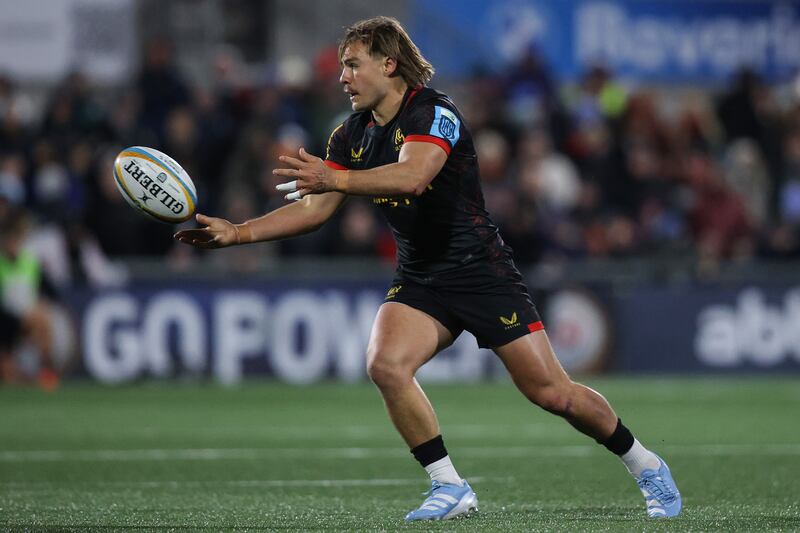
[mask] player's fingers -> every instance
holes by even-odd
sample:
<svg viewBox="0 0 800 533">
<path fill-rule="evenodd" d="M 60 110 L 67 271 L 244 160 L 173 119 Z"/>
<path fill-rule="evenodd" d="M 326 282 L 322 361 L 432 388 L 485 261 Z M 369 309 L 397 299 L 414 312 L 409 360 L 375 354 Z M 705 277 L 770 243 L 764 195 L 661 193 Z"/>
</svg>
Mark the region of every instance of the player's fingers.
<svg viewBox="0 0 800 533">
<path fill-rule="evenodd" d="M 285 199 L 288 200 L 298 200 L 302 199 L 303 193 L 302 195 L 302 191 L 295 191 L 285 195 Z"/>
<path fill-rule="evenodd" d="M 209 225 L 215 220 L 217 220 L 212 217 L 209 217 L 200 213 L 197 213 L 195 218 L 198 223 L 202 224 Z"/>
<path fill-rule="evenodd" d="M 276 185 L 276 190 L 281 191 L 291 191 L 293 192 L 297 190 L 297 180 L 294 180 L 289 182 Z"/>
<path fill-rule="evenodd" d="M 176 233 L 176 238 L 192 240 L 193 239 L 199 239 L 208 238 L 208 232 L 203 229 L 190 229 L 186 230 L 182 230 Z"/>
<path fill-rule="evenodd" d="M 273 175 L 283 176 L 284 177 L 291 178 L 300 176 L 300 171 L 296 169 L 289 169 L 279 168 L 272 171 Z"/>
<path fill-rule="evenodd" d="M 292 200 L 297 201 L 301 200 L 308 195 L 314 192 L 310 189 L 302 188 L 297 191 L 286 195 L 285 198 L 287 200 Z"/>
<path fill-rule="evenodd" d="M 211 240 L 201 240 L 195 239 L 191 242 L 194 246 L 205 249 L 209 249 L 218 247 L 213 239 Z"/>
<path fill-rule="evenodd" d="M 293 194 L 292 198 L 287 197 L 290 195 L 287 195 L 286 199 L 291 200 L 298 201 L 303 199 L 307 196 L 314 193 L 311 189 L 300 189 L 294 193 Z"/>
<path fill-rule="evenodd" d="M 198 243 L 211 241 L 211 235 L 207 231 L 200 229 L 195 229 L 193 230 L 184 230 L 177 233 L 175 238 L 179 240 L 180 242 L 197 246 Z"/>
<path fill-rule="evenodd" d="M 300 158 L 305 162 L 314 162 L 320 160 L 322 159 L 314 155 L 308 153 L 304 148 L 300 148 L 299 151 Z"/>
<path fill-rule="evenodd" d="M 280 156 L 279 159 L 280 161 L 288 163 L 291 165 L 299 168 L 305 165 L 305 162 L 299 159 L 289 156 Z"/>
</svg>

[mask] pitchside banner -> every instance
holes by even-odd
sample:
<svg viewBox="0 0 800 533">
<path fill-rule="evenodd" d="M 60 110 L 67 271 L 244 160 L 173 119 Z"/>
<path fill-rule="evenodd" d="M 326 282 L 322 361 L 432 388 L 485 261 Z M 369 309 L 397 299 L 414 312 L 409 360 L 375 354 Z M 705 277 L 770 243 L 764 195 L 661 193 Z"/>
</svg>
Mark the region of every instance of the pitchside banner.
<svg viewBox="0 0 800 533">
<path fill-rule="evenodd" d="M 90 376 L 104 383 L 119 383 L 149 377 L 209 377 L 226 384 L 236 383 L 246 376 L 271 376 L 290 383 L 310 383 L 329 378 L 350 381 L 365 380 L 365 354 L 372 322 L 385 294 L 385 286 L 381 284 L 292 284 L 283 283 L 245 286 L 193 286 L 157 285 L 126 290 L 75 295 L 73 302 L 80 314 L 83 366 Z M 432 380 L 476 380 L 498 371 L 490 352 L 477 350 L 474 338 L 464 336 L 426 368 L 423 377 Z"/>
<path fill-rule="evenodd" d="M 208 378 L 231 385 L 248 376 L 269 376 L 290 383 L 311 383 L 326 379 L 357 381 L 366 379 L 365 354 L 371 326 L 387 289 L 382 282 L 177 284 L 168 282 L 147 285 L 137 284 L 126 290 L 73 293 L 68 300 L 79 326 L 83 371 L 103 383 L 122 383 L 145 378 Z M 800 286 L 742 287 L 641 287 L 620 293 L 600 286 L 591 288 L 567 288 L 534 296 L 561 363 L 572 373 L 609 371 L 636 372 L 800 372 Z M 424 366 L 419 378 L 428 381 L 474 381 L 507 375 L 492 351 L 478 349 L 474 336 L 463 334 L 452 346 Z"/>
<path fill-rule="evenodd" d="M 800 66 L 800 6 L 797 1 L 777 0 L 504 0 L 489 2 L 481 0 L 449 0 L 433 2 L 415 0 L 412 5 L 413 34 L 419 45 L 441 74 L 448 76 L 469 74 L 476 66 L 497 70 L 505 69 L 532 46 L 539 50 L 555 73 L 562 77 L 576 77 L 588 64 L 602 63 L 626 78 L 665 82 L 724 82 L 739 66 L 748 65 L 772 80 L 790 77 Z"/>
<path fill-rule="evenodd" d="M 704 286 L 675 288 L 645 287 L 622 294 L 615 299 L 616 353 L 613 368 L 633 372 L 684 372 L 688 371 L 739 372 L 800 372 L 800 286 L 771 285 L 734 287 L 720 286 Z"/>
<path fill-rule="evenodd" d="M 138 283 L 126 290 L 73 293 L 69 300 L 80 328 L 82 367 L 89 376 L 106 383 L 121 383 L 143 378 L 208 377 L 231 385 L 246 376 L 269 376 L 291 383 L 309 383 L 329 378 L 350 381 L 366 380 L 365 357 L 371 326 L 387 289 L 382 282 L 269 283 L 197 285 L 165 283 L 146 286 Z M 540 300 L 553 342 L 567 368 L 578 373 L 599 370 L 606 364 L 609 326 L 602 304 L 585 291 L 569 290 L 548 295 Z M 423 367 L 419 378 L 429 381 L 471 381 L 505 375 L 505 370 L 491 351 L 479 349 L 473 335 L 463 333 L 455 343 Z"/>
</svg>

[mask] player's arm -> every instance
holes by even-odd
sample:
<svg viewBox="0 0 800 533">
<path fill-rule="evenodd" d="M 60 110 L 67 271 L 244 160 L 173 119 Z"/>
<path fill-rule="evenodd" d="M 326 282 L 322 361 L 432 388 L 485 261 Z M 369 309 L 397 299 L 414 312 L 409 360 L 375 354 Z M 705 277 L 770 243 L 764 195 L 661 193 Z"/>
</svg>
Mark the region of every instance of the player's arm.
<svg viewBox="0 0 800 533">
<path fill-rule="evenodd" d="M 279 159 L 294 168 L 275 169 L 273 173 L 293 180 L 279 186 L 279 190 L 288 191 L 287 199 L 296 199 L 332 191 L 354 195 L 421 195 L 444 166 L 448 156 L 447 152 L 437 144 L 425 142 L 406 142 L 402 146 L 397 163 L 385 165 L 366 170 L 335 169 L 328 166 L 320 158 L 307 153 L 301 148 L 298 158 L 283 156 Z"/>
<path fill-rule="evenodd" d="M 233 245 L 264 241 L 278 240 L 311 232 L 317 229 L 330 219 L 345 199 L 347 195 L 337 192 L 329 192 L 324 194 L 312 195 L 268 213 L 258 218 L 252 219 L 240 224 L 234 224 L 227 220 L 198 214 L 195 219 L 206 227 L 179 231 L 174 238 L 181 242 L 203 248 L 220 248 Z"/>
</svg>

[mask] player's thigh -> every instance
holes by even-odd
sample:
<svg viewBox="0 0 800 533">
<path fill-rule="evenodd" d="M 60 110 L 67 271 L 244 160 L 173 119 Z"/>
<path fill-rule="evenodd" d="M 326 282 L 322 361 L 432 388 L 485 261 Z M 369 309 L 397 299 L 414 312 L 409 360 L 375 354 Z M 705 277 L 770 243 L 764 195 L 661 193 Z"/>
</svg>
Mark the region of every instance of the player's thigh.
<svg viewBox="0 0 800 533">
<path fill-rule="evenodd" d="M 415 371 L 438 352 L 452 343 L 455 337 L 442 323 L 426 313 L 403 303 L 387 302 L 380 307 L 373 326 L 368 349 L 368 367 L 372 368 L 377 365 L 398 367 Z"/>
<path fill-rule="evenodd" d="M 520 337 L 502 346 L 492 348 L 504 364 L 516 385 L 525 393 L 534 393 L 542 388 L 551 387 L 567 386 L 572 382 L 558 360 L 544 329 Z"/>
</svg>

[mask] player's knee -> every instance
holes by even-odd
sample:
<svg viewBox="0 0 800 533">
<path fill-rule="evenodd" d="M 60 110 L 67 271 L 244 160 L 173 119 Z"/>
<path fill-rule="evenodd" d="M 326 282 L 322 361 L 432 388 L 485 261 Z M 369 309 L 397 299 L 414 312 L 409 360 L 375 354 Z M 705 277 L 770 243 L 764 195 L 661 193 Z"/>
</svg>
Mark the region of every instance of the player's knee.
<svg viewBox="0 0 800 533">
<path fill-rule="evenodd" d="M 570 413 L 572 406 L 572 400 L 571 387 L 565 386 L 548 385 L 546 386 L 533 388 L 532 390 L 526 391 L 526 396 L 535 404 L 551 413 L 561 416 L 565 416 Z"/>
<path fill-rule="evenodd" d="M 381 357 L 370 357 L 367 367 L 367 372 L 369 377 L 375 385 L 382 389 L 389 388 L 400 384 L 414 377 L 403 365 L 392 359 Z"/>
</svg>

